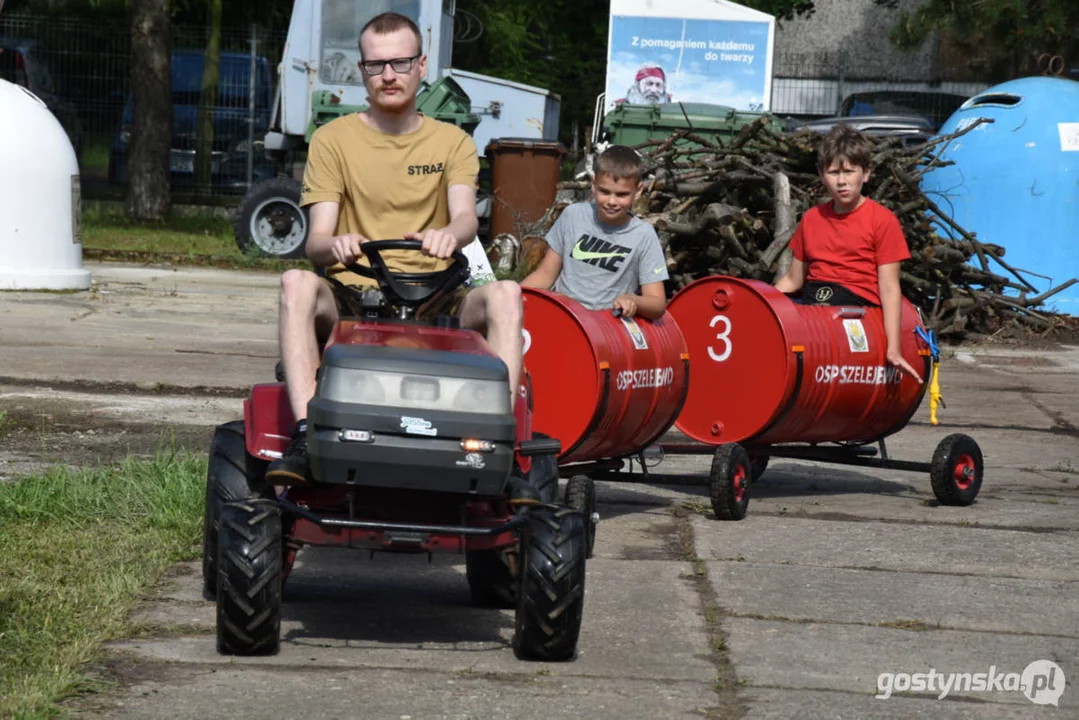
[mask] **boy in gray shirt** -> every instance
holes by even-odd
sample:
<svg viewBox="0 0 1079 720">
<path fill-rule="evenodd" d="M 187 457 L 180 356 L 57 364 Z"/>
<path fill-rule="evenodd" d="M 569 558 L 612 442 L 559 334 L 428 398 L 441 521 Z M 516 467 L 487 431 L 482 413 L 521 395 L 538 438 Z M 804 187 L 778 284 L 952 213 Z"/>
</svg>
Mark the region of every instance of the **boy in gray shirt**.
<svg viewBox="0 0 1079 720">
<path fill-rule="evenodd" d="M 629 210 L 643 190 L 640 157 L 630 147 L 610 146 L 598 157 L 592 187 L 593 201 L 576 203 L 565 208 L 546 236 L 549 247 L 539 266 L 521 282 L 522 286 L 553 290 L 574 299 L 590 310 L 617 309 L 626 317 L 639 316 L 653 320 L 662 316 L 667 305 L 663 283 L 668 277 L 664 256 L 653 226 L 629 214 Z"/>
</svg>

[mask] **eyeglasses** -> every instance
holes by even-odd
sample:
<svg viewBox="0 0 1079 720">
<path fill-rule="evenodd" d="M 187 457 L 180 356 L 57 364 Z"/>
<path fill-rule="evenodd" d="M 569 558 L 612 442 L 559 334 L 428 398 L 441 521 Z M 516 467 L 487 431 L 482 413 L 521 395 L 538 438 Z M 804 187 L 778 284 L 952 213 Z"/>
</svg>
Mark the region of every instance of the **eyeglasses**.
<svg viewBox="0 0 1079 720">
<path fill-rule="evenodd" d="M 408 73 L 412 68 L 414 61 L 421 57 L 421 53 L 411 57 L 397 58 L 387 60 L 365 61 L 359 64 L 367 76 L 377 76 L 382 74 L 387 64 L 391 66 L 395 73 Z"/>
</svg>

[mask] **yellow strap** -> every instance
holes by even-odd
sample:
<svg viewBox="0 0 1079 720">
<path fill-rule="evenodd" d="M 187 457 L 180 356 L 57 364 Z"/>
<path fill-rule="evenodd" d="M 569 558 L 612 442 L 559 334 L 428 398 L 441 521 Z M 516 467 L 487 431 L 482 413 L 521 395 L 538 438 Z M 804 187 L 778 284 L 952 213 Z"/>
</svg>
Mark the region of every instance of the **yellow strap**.
<svg viewBox="0 0 1079 720">
<path fill-rule="evenodd" d="M 939 361 L 935 361 L 933 364 L 930 388 L 930 402 L 931 424 L 935 426 L 939 424 L 937 417 L 937 410 L 938 404 L 942 404 L 942 396 L 939 383 Z"/>
</svg>

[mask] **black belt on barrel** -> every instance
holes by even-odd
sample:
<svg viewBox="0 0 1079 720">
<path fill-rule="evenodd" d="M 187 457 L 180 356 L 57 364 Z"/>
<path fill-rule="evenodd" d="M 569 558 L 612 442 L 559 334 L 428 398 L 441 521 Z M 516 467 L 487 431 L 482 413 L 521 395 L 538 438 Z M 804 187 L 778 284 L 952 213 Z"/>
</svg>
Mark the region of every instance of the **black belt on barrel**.
<svg viewBox="0 0 1079 720">
<path fill-rule="evenodd" d="M 810 305 L 839 306 L 876 306 L 876 304 L 860 296 L 843 286 L 836 283 L 808 282 L 803 285 L 801 297 L 794 297 L 795 302 Z"/>
</svg>

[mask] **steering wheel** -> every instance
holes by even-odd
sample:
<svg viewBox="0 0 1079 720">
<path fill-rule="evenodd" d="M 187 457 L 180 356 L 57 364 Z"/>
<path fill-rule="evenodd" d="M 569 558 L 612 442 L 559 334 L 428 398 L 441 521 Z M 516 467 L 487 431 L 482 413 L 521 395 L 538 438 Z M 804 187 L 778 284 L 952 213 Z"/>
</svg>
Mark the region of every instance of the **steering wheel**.
<svg viewBox="0 0 1079 720">
<path fill-rule="evenodd" d="M 376 281 L 390 305 L 415 308 L 423 305 L 437 295 L 451 291 L 470 278 L 469 260 L 460 250 L 456 250 L 451 257 L 452 263 L 448 268 L 439 271 L 421 272 L 394 272 L 389 269 L 381 256 L 382 250 L 408 250 L 418 252 L 422 250 L 422 241 L 416 240 L 395 239 L 391 240 L 368 241 L 361 244 L 360 248 L 370 261 L 370 268 L 353 262 L 345 268 L 351 272 Z"/>
</svg>

